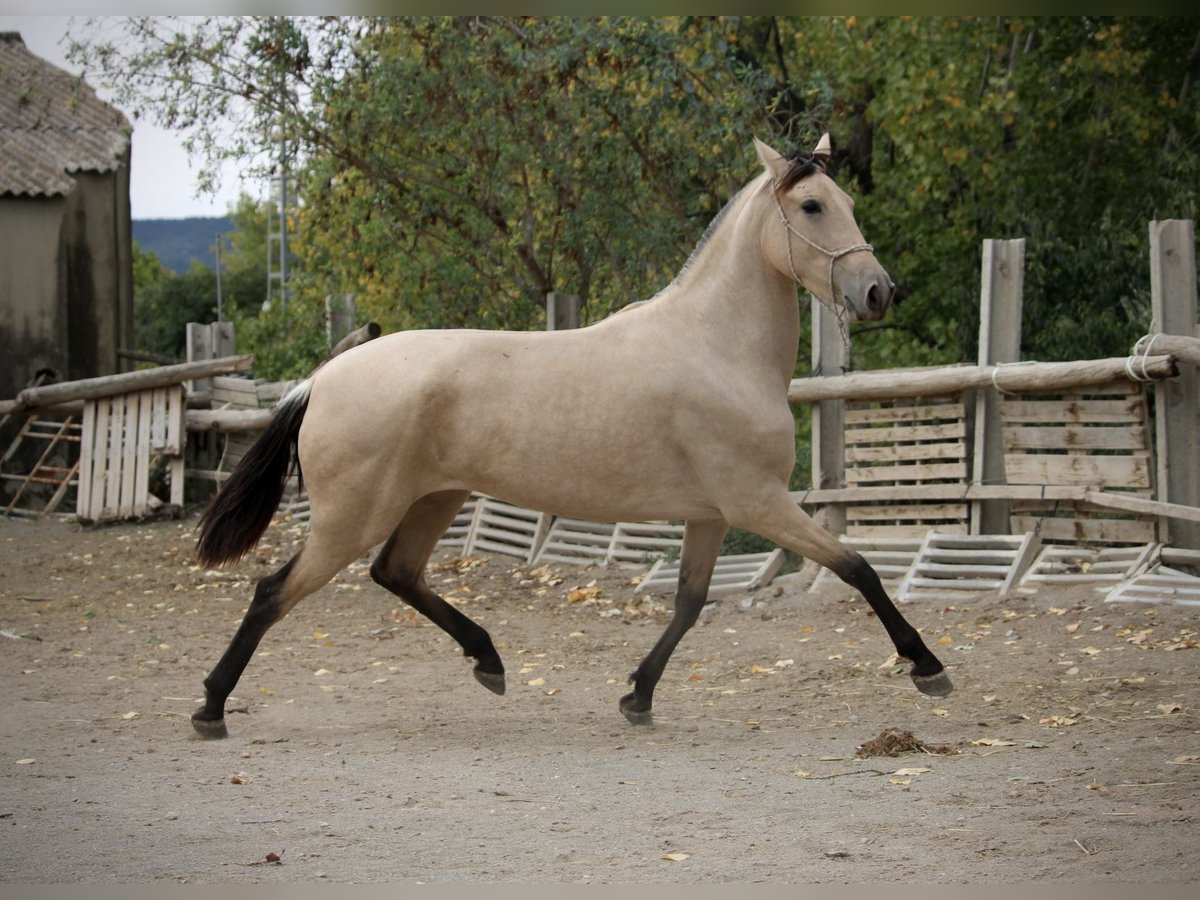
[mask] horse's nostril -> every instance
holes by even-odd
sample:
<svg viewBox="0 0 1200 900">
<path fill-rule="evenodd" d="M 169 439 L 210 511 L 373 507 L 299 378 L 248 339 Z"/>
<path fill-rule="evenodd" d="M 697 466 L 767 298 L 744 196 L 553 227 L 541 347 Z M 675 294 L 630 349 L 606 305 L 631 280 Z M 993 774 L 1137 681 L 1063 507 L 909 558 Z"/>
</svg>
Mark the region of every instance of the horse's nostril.
<svg viewBox="0 0 1200 900">
<path fill-rule="evenodd" d="M 878 285 L 872 285 L 868 292 L 866 300 L 868 309 L 873 312 L 878 312 L 883 306 L 885 301 L 883 299 Z"/>
</svg>

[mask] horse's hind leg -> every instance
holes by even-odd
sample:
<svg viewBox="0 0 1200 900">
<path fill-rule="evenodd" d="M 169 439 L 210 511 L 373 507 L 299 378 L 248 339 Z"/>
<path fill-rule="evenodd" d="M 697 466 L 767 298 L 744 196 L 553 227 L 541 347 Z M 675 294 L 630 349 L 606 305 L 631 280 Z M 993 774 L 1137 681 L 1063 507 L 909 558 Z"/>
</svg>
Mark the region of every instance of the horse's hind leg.
<svg viewBox="0 0 1200 900">
<path fill-rule="evenodd" d="M 705 602 L 716 559 L 729 525 L 724 520 L 687 521 L 682 547 L 680 572 L 672 619 L 656 644 L 629 678 L 634 690 L 622 698 L 618 706 L 630 723 L 637 725 L 651 723 L 653 692 L 675 647 L 697 620 Z"/>
<path fill-rule="evenodd" d="M 398 596 L 445 631 L 459 643 L 465 655 L 475 659 L 474 675 L 479 682 L 497 694 L 505 693 L 505 677 L 503 664 L 487 631 L 436 594 L 425 581 L 426 564 L 438 541 L 470 494 L 464 491 L 444 491 L 424 496 L 412 505 L 371 566 L 371 576 L 380 585 Z"/>
<path fill-rule="evenodd" d="M 302 599 L 320 588 L 358 554 L 346 556 L 323 552 L 319 543 L 310 538 L 305 547 L 279 570 L 259 580 L 251 603 L 240 625 L 225 652 L 204 682 L 205 700 L 203 707 L 192 715 L 192 723 L 198 734 L 206 738 L 222 738 L 228 735 L 224 720 L 225 704 L 262 638 L 272 625 L 279 621 Z"/>
</svg>

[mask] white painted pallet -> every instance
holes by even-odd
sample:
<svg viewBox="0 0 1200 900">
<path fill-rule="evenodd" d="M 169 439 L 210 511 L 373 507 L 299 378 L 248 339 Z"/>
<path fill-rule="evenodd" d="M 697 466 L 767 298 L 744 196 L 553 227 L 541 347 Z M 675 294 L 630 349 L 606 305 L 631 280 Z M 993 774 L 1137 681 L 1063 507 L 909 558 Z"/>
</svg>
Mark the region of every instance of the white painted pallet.
<svg viewBox="0 0 1200 900">
<path fill-rule="evenodd" d="M 438 549 L 464 549 L 467 545 L 475 520 L 480 498 L 478 494 L 471 494 L 460 509 L 451 524 L 443 534 L 436 545 Z"/>
<path fill-rule="evenodd" d="M 682 549 L 684 525 L 664 522 L 621 522 L 615 527 L 608 557 L 609 562 L 622 564 L 643 565 L 665 556 L 678 556 Z"/>
<path fill-rule="evenodd" d="M 897 599 L 902 601 L 960 598 L 966 593 L 997 592 L 1002 598 L 1011 591 L 1037 550 L 1038 540 L 1032 532 L 1019 535 L 968 535 L 948 534 L 932 531 L 927 534 L 915 559 L 904 578 L 897 593 Z"/>
<path fill-rule="evenodd" d="M 771 581 L 785 560 L 785 553 L 779 548 L 765 553 L 741 554 L 718 557 L 709 589 L 709 595 L 755 590 Z M 677 586 L 681 562 L 677 559 L 668 560 L 664 558 L 657 561 L 635 589 L 635 593 L 652 592 L 673 592 Z"/>
<path fill-rule="evenodd" d="M 605 563 L 609 561 L 614 535 L 617 527 L 615 523 L 600 523 L 566 517 L 557 517 L 552 522 L 546 537 L 533 561 L 537 564 L 553 562 L 572 564 Z"/>
<path fill-rule="evenodd" d="M 900 584 L 912 565 L 924 541 L 924 537 L 864 537 L 844 536 L 840 538 L 842 544 L 859 552 L 874 569 L 885 587 L 894 591 Z M 821 567 L 809 588 L 810 592 L 824 588 L 828 583 L 844 584 L 831 570 Z"/>
<path fill-rule="evenodd" d="M 1048 584 L 1115 586 L 1127 580 L 1145 567 L 1160 544 L 1151 544 L 1099 548 L 1052 545 L 1044 547 L 1021 580 L 1020 589 L 1024 592 L 1032 592 Z"/>
<path fill-rule="evenodd" d="M 1193 550 L 1163 547 L 1149 562 L 1145 570 L 1122 582 L 1107 595 L 1106 602 L 1171 603 L 1188 606 L 1200 606 L 1200 576 L 1193 573 L 1200 572 L 1200 550 Z"/>
<path fill-rule="evenodd" d="M 477 505 L 474 521 L 464 546 L 464 553 L 489 552 L 518 557 L 526 562 L 532 562 L 548 530 L 549 518 L 548 514 L 519 507 L 488 496 L 481 496 Z"/>
</svg>

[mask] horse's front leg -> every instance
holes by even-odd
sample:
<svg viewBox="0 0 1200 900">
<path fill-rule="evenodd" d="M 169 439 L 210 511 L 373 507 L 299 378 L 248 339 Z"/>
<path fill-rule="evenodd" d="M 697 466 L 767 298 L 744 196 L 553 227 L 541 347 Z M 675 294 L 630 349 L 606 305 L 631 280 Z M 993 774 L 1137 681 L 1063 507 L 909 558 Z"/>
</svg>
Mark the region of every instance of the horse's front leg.
<svg viewBox="0 0 1200 900">
<path fill-rule="evenodd" d="M 724 520 L 687 521 L 682 546 L 680 573 L 672 619 L 663 634 L 629 679 L 634 690 L 622 698 L 619 705 L 622 712 L 631 723 L 637 725 L 651 724 L 653 692 L 673 651 L 686 632 L 694 625 L 705 603 L 716 559 L 729 526 Z"/>
<path fill-rule="evenodd" d="M 952 684 L 941 662 L 928 648 L 915 628 L 908 623 L 884 590 L 876 572 L 859 553 L 846 547 L 799 508 L 783 488 L 771 493 L 765 501 L 732 519 L 735 525 L 751 530 L 770 540 L 828 568 L 849 585 L 860 591 L 880 620 L 900 656 L 911 661 L 910 677 L 921 692 L 934 697 L 944 697 L 952 691 Z"/>
</svg>

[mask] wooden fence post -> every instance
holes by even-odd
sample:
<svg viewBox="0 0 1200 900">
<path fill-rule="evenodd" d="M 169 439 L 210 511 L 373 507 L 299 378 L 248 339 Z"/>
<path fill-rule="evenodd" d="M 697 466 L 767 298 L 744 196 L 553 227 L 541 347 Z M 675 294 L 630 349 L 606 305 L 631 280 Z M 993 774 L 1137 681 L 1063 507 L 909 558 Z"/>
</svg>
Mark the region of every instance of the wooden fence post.
<svg viewBox="0 0 1200 900">
<path fill-rule="evenodd" d="M 1177 378 L 1156 385 L 1157 489 L 1158 499 L 1200 508 L 1200 400 L 1196 368 L 1185 364 Z M 1165 220 L 1149 222 L 1153 333 L 1200 337 L 1197 325 L 1197 279 L 1194 224 L 1191 220 Z M 1200 549 L 1200 523 L 1176 519 L 1163 519 L 1159 536 L 1173 547 Z"/>
<path fill-rule="evenodd" d="M 566 294 L 552 291 L 546 293 L 545 298 L 547 315 L 546 320 L 546 330 L 551 331 L 578 328 L 580 324 L 581 297 L 576 294 Z"/>
<path fill-rule="evenodd" d="M 981 314 L 978 359 L 980 367 L 1019 361 L 1020 356 L 1025 244 L 1025 239 L 1005 240 L 984 240 L 981 273 Z M 996 390 L 986 388 L 976 392 L 972 478 L 974 484 L 1001 484 L 1006 479 L 999 407 L 1000 396 Z M 1003 500 L 984 500 L 971 503 L 971 534 L 1009 534 L 1009 503 Z"/>
<path fill-rule="evenodd" d="M 815 489 L 841 488 L 845 486 L 844 443 L 844 399 L 820 401 L 812 405 L 811 454 L 811 487 Z M 845 374 L 848 362 L 846 345 L 837 315 L 824 304 L 814 298 L 811 302 L 812 314 L 811 362 L 814 373 L 823 376 L 835 376 Z M 840 504 L 832 504 L 821 509 L 821 524 L 833 534 L 844 534 L 846 521 L 845 508 Z"/>
</svg>

